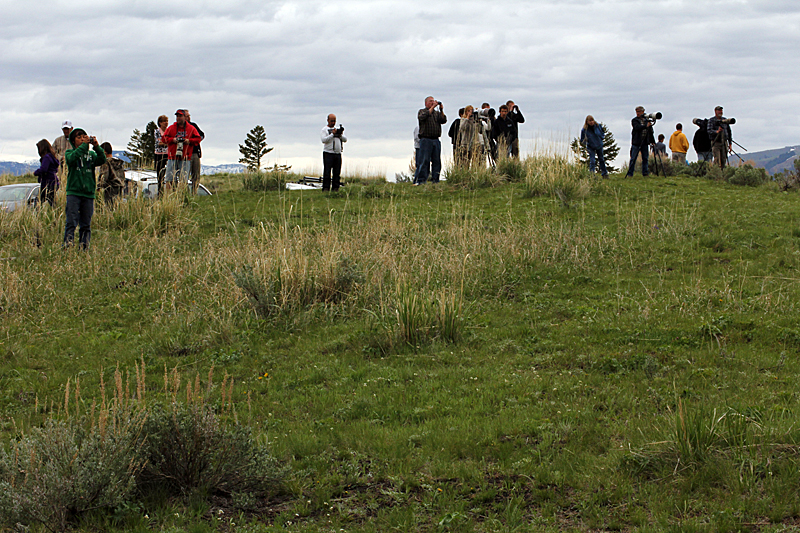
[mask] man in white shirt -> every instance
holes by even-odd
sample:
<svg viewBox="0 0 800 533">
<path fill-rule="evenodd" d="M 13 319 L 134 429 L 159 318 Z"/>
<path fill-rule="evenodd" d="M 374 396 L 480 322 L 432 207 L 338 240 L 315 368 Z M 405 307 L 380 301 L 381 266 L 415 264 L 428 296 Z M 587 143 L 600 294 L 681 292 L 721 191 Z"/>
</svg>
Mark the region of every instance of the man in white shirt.
<svg viewBox="0 0 800 533">
<path fill-rule="evenodd" d="M 327 118 L 327 125 L 321 129 L 321 141 L 324 145 L 323 152 L 323 162 L 324 166 L 323 177 L 323 191 L 337 191 L 340 186 L 340 176 L 342 164 L 342 157 L 343 143 L 347 141 L 343 133 L 344 127 L 342 126 L 336 127 L 336 115 L 331 113 Z"/>
</svg>

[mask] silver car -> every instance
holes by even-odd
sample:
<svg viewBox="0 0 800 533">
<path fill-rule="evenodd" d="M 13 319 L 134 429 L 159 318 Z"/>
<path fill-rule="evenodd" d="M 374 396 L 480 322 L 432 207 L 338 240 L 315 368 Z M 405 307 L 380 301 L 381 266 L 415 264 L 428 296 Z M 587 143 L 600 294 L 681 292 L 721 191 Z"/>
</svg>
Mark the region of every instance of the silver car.
<svg viewBox="0 0 800 533">
<path fill-rule="evenodd" d="M 155 199 L 158 195 L 158 183 L 155 171 L 143 170 L 126 170 L 125 172 L 127 195 L 135 197 L 140 195 L 145 198 Z M 197 196 L 211 196 L 212 194 L 202 183 L 198 185 Z M 191 180 L 188 184 L 191 185 Z"/>
<path fill-rule="evenodd" d="M 5 212 L 12 212 L 24 206 L 29 206 L 34 207 L 39 203 L 40 183 L 20 183 L 0 186 L 0 211 Z"/>
</svg>

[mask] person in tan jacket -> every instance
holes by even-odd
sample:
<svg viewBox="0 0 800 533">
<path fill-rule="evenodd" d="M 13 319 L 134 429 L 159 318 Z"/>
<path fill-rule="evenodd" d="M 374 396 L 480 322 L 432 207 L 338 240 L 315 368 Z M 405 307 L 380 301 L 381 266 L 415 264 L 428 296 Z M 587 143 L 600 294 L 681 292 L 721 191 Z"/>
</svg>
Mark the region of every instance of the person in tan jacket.
<svg viewBox="0 0 800 533">
<path fill-rule="evenodd" d="M 682 131 L 682 124 L 678 123 L 676 126 L 676 131 L 670 136 L 669 147 L 672 154 L 672 161 L 683 164 L 686 164 L 686 154 L 690 145 L 686 136 Z"/>
<path fill-rule="evenodd" d="M 74 149 L 69 139 L 69 136 L 73 129 L 71 121 L 67 120 L 62 123 L 62 129 L 63 135 L 54 140 L 52 144 L 52 148 L 59 163 L 58 172 L 58 180 L 62 183 L 66 183 L 67 171 L 67 166 L 65 163 L 65 157 L 66 151 Z"/>
</svg>

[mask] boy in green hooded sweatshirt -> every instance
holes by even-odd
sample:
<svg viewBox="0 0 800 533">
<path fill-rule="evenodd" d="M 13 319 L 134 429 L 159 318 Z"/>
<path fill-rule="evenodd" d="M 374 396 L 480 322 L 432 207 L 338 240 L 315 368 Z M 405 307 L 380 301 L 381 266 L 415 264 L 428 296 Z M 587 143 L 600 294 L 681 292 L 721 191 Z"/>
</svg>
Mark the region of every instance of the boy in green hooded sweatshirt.
<svg viewBox="0 0 800 533">
<path fill-rule="evenodd" d="M 91 235 L 91 221 L 94 209 L 94 202 L 96 186 L 94 168 L 100 166 L 106 162 L 106 157 L 104 151 L 99 145 L 95 137 L 89 137 L 83 129 L 75 128 L 70 134 L 69 139 L 74 149 L 65 151 L 65 159 L 68 169 L 66 189 L 66 219 L 64 241 L 64 246 L 73 244 L 75 228 L 80 225 L 79 236 L 79 242 L 84 250 L 88 249 Z M 89 143 L 94 147 L 94 152 L 89 152 Z"/>
</svg>

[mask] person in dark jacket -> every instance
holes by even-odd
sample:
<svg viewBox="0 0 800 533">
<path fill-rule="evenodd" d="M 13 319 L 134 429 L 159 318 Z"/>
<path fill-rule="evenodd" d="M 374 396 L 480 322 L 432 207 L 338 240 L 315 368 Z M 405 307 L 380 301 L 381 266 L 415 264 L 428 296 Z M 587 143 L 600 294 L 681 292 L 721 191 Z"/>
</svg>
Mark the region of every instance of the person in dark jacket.
<svg viewBox="0 0 800 533">
<path fill-rule="evenodd" d="M 59 181 L 57 176 L 57 172 L 59 165 L 55 152 L 48 140 L 42 139 L 37 144 L 37 149 L 40 156 L 40 168 L 34 171 L 34 175 L 37 176 L 37 180 L 40 184 L 40 204 L 48 203 L 52 207 L 54 204 L 55 193 L 59 186 Z"/>
<path fill-rule="evenodd" d="M 420 150 L 420 159 L 418 163 L 421 167 L 416 185 L 420 185 L 428 182 L 430 167 L 430 178 L 433 183 L 439 182 L 441 167 L 441 125 L 446 123 L 447 119 L 443 109 L 443 104 L 435 100 L 431 95 L 425 98 L 425 107 L 419 110 L 417 115 L 419 126 Z"/>
<path fill-rule="evenodd" d="M 74 240 L 74 232 L 76 227 L 80 226 L 79 241 L 83 249 L 87 250 L 89 246 L 91 233 L 91 222 L 94 210 L 94 201 L 96 188 L 95 173 L 94 169 L 106 162 L 105 154 L 94 136 L 90 137 L 83 129 L 74 128 L 69 136 L 70 145 L 77 147 L 66 151 L 65 160 L 68 167 L 68 174 L 66 188 L 66 217 L 64 241 L 64 246 L 71 246 Z M 94 148 L 93 152 L 88 151 L 90 143 Z"/>
<path fill-rule="evenodd" d="M 628 170 L 626 176 L 631 178 L 633 175 L 636 161 L 640 153 L 642 160 L 642 176 L 649 176 L 648 162 L 649 152 L 648 147 L 652 134 L 652 126 L 644 116 L 645 109 L 642 105 L 635 108 L 636 116 L 631 120 L 632 126 L 632 144 L 630 154 L 630 161 Z"/>
<path fill-rule="evenodd" d="M 698 161 L 711 162 L 713 157 L 712 154 L 711 142 L 707 131 L 708 121 L 707 119 L 694 118 L 692 121 L 698 128 L 693 137 L 693 145 L 698 157 Z"/>
<path fill-rule="evenodd" d="M 714 163 L 724 169 L 727 163 L 728 154 L 732 151 L 732 134 L 729 122 L 723 115 L 723 107 L 718 105 L 715 109 L 715 116 L 710 118 L 707 125 L 707 130 L 711 144 L 711 149 L 714 159 Z"/>
<path fill-rule="evenodd" d="M 513 100 L 509 100 L 506 104 L 508 111 L 508 115 L 511 119 L 513 123 L 513 140 L 509 146 L 509 152 L 510 156 L 519 159 L 519 129 L 518 125 L 525 122 L 525 120 L 518 106 L 514 102 Z"/>
<path fill-rule="evenodd" d="M 511 155 L 512 151 L 512 146 L 516 140 L 515 125 L 512 117 L 509 116 L 509 110 L 507 105 L 501 105 L 499 108 L 499 115 L 495 118 L 492 130 L 491 137 L 495 141 L 497 153 L 497 157 L 507 157 Z"/>
<path fill-rule="evenodd" d="M 103 149 L 106 157 L 106 161 L 100 168 L 98 183 L 98 190 L 103 190 L 106 207 L 113 208 L 115 199 L 120 198 L 125 184 L 125 180 L 124 165 L 122 161 L 113 157 L 113 149 L 110 143 L 104 142 L 101 146 Z"/>
<path fill-rule="evenodd" d="M 604 134 L 602 128 L 590 114 L 585 118 L 585 124 L 581 131 L 580 139 L 580 143 L 585 145 L 589 156 L 589 162 L 590 172 L 595 173 L 596 165 L 598 165 L 603 178 L 608 178 L 608 173 L 604 159 L 603 150 Z"/>
</svg>

